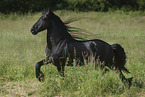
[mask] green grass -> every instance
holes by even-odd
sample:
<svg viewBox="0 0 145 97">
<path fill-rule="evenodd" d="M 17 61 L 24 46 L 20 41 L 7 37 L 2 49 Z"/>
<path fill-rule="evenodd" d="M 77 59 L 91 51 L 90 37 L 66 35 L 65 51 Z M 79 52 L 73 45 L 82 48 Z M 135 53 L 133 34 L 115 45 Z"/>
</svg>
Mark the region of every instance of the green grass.
<svg viewBox="0 0 145 97">
<path fill-rule="evenodd" d="M 29 31 L 31 27 L 38 19 L 42 15 L 41 13 L 33 14 L 34 15 L 29 14 L 24 16 L 12 14 L 7 16 L 1 14 L 0 17 L 0 92 L 0 96 L 6 96 L 10 97 L 17 96 L 29 96 L 33 97 L 44 96 L 56 96 L 79 97 L 86 96 L 90 97 L 103 96 L 110 97 L 114 96 L 128 97 L 141 97 L 145 96 L 145 89 L 144 85 L 145 75 L 145 29 L 145 16 L 138 15 L 133 13 L 129 14 L 115 13 L 86 12 L 78 13 L 67 11 L 56 11 L 55 13 L 64 21 L 70 18 L 84 18 L 69 25 L 71 26 L 78 27 L 83 29 L 92 34 L 87 36 L 80 36 L 78 32 L 78 36 L 82 37 L 86 39 L 91 39 L 98 38 L 103 40 L 111 44 L 118 43 L 122 45 L 125 49 L 127 56 L 127 62 L 126 67 L 130 70 L 131 74 L 124 74 L 128 77 L 134 77 L 132 86 L 129 90 L 121 81 L 117 73 L 113 71 L 110 71 L 105 74 L 104 75 L 98 67 L 96 71 L 92 63 L 90 63 L 85 66 L 79 67 L 65 67 L 65 78 L 64 80 L 60 78 L 56 68 L 51 64 L 44 66 L 41 68 L 45 75 L 45 81 L 40 83 L 35 77 L 35 66 L 36 62 L 37 62 L 45 57 L 46 35 L 46 31 L 42 32 L 36 36 L 33 36 Z"/>
</svg>

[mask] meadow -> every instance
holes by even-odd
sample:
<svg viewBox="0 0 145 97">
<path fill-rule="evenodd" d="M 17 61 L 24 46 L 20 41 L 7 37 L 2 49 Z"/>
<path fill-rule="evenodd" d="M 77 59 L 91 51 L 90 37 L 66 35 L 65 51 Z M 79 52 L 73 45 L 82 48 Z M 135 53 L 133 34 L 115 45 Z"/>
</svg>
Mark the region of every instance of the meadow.
<svg viewBox="0 0 145 97">
<path fill-rule="evenodd" d="M 95 69 L 92 62 L 81 67 L 77 66 L 73 67 L 65 67 L 65 78 L 61 79 L 57 71 L 56 67 L 51 64 L 43 66 L 41 69 L 45 75 L 45 79 L 43 82 L 39 82 L 35 77 L 35 64 L 41 59 L 45 58 L 46 36 L 46 31 L 44 31 L 35 36 L 30 33 L 30 29 L 33 24 L 38 20 L 42 13 L 29 14 L 23 15 L 14 14 L 6 15 L 0 14 L 0 96 L 9 97 L 24 97 L 28 96 L 33 97 L 41 97 L 46 96 L 51 97 L 55 96 L 70 97 L 97 97 L 101 96 L 106 97 L 145 97 L 145 35 L 145 16 L 139 14 L 134 12 L 128 13 L 127 14 L 119 12 L 105 12 L 107 13 L 99 12 L 83 12 L 59 11 L 54 12 L 64 21 L 73 18 L 80 18 L 80 20 L 74 22 L 68 25 L 70 26 L 85 29 L 86 33 L 89 33 L 89 35 L 84 35 L 77 33 L 77 35 L 85 39 L 93 39 L 95 38 L 103 40 L 111 44 L 118 43 L 122 45 L 127 55 L 127 62 L 125 66 L 128 68 L 131 73 L 129 74 L 124 73 L 128 78 L 133 76 L 133 81 L 132 85 L 130 89 L 122 83 L 117 73 L 111 70 L 104 74 L 100 68 Z"/>
</svg>

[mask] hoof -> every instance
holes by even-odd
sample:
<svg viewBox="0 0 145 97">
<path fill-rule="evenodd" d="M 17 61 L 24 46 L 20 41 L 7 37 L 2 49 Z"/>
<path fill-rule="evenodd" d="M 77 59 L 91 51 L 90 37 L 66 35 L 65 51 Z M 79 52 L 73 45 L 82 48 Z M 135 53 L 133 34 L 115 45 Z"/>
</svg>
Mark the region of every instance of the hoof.
<svg viewBox="0 0 145 97">
<path fill-rule="evenodd" d="M 43 81 L 44 81 L 44 75 L 41 71 L 40 73 L 36 75 L 36 79 L 37 77 L 40 82 Z"/>
<path fill-rule="evenodd" d="M 129 89 L 131 87 L 132 83 L 133 77 L 129 78 L 126 80 L 126 81 L 129 86 Z"/>
</svg>

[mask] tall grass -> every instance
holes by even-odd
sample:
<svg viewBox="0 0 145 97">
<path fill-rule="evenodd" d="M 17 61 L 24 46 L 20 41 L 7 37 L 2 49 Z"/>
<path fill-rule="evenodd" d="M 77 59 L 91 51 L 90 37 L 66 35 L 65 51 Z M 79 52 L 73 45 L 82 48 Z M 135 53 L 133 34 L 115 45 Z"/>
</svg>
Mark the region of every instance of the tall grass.
<svg viewBox="0 0 145 97">
<path fill-rule="evenodd" d="M 143 16 L 131 14 L 110 13 L 88 12 L 77 13 L 68 11 L 56 11 L 55 13 L 64 21 L 70 18 L 79 18 L 77 17 L 84 18 L 69 25 L 71 26 L 78 27 L 84 29 L 92 35 L 84 36 L 77 35 L 86 39 L 91 39 L 98 38 L 103 40 L 111 44 L 115 43 L 119 43 L 124 47 L 127 54 L 127 62 L 126 67 L 130 70 L 131 74 L 124 74 L 128 77 L 134 77 L 132 86 L 129 90 L 121 81 L 117 73 L 113 71 L 110 71 L 104 74 L 100 68 L 95 69 L 93 64 L 91 63 L 81 67 L 65 67 L 65 78 L 63 79 L 60 78 L 56 68 L 51 64 L 44 66 L 41 68 L 45 75 L 45 80 L 40 83 L 35 77 L 35 63 L 41 59 L 45 58 L 45 52 L 44 52 L 46 44 L 46 31 L 42 32 L 36 36 L 33 36 L 29 31 L 34 22 L 36 22 L 41 15 L 41 13 L 33 14 L 34 15 L 29 14 L 24 16 L 12 14 L 8 16 L 0 15 L 0 88 L 1 96 L 74 96 L 78 97 L 83 96 L 87 96 L 91 97 L 98 96 L 120 96 L 124 97 L 140 96 L 145 96 L 144 92 L 145 90 L 144 85 L 145 75 L 145 59 L 144 61 L 145 53 L 145 26 L 145 17 Z"/>
</svg>

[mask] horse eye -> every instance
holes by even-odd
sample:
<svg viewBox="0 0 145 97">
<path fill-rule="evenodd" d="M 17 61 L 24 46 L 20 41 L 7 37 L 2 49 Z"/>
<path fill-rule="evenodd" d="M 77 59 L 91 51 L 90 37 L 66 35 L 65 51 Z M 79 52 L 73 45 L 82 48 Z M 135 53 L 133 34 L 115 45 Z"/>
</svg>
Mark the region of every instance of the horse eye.
<svg viewBox="0 0 145 97">
<path fill-rule="evenodd" d="M 42 20 L 45 20 L 45 18 L 42 18 Z"/>
<path fill-rule="evenodd" d="M 47 18 L 47 16 L 45 14 L 42 18 L 42 20 L 48 19 Z"/>
</svg>

